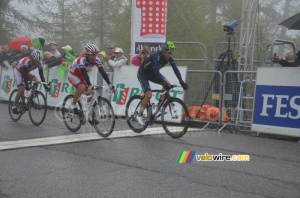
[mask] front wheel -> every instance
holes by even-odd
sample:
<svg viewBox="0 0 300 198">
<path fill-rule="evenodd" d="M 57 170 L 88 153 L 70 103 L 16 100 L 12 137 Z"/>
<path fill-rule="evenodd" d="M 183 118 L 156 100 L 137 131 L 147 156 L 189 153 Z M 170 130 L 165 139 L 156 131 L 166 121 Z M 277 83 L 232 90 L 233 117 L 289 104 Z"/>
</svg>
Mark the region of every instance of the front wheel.
<svg viewBox="0 0 300 198">
<path fill-rule="evenodd" d="M 11 94 L 10 94 L 8 106 L 9 115 L 11 119 L 15 122 L 16 122 L 21 118 L 22 114 L 22 112 L 17 109 L 14 109 L 14 113 L 13 110 L 13 106 L 15 103 L 15 98 L 18 92 L 18 89 L 14 89 L 16 90 L 13 90 Z M 23 94 L 22 97 L 21 96 L 20 100 L 23 105 L 23 96 L 24 98 Z"/>
<path fill-rule="evenodd" d="M 139 125 L 139 124 L 137 120 L 138 113 L 140 112 L 140 105 L 142 101 L 143 97 L 139 95 L 134 95 L 136 96 L 131 97 L 127 103 L 126 108 L 126 120 L 128 125 L 134 132 L 139 133 L 143 132 L 147 127 L 149 123 L 147 120 L 145 123 L 147 125 L 143 126 Z M 148 104 L 144 111 L 143 116 L 145 120 L 148 116 L 150 118 L 151 111 L 151 107 L 150 109 Z"/>
<path fill-rule="evenodd" d="M 115 117 L 113 109 L 110 102 L 105 98 L 100 97 L 97 99 L 99 100 L 94 103 L 93 110 L 92 119 L 94 126 L 95 129 L 98 134 L 103 137 L 108 137 L 113 132 L 115 124 Z"/>
<path fill-rule="evenodd" d="M 43 93 L 39 91 L 36 91 L 32 99 L 29 103 L 29 116 L 32 123 L 36 126 L 41 125 L 44 120 L 46 116 L 47 110 L 47 102 L 45 97 Z"/>
<path fill-rule="evenodd" d="M 162 109 L 161 110 L 161 115 L 162 125 L 165 131 L 170 137 L 175 138 L 179 138 L 183 136 L 187 131 L 189 124 L 190 119 L 188 110 L 186 106 L 183 101 L 177 98 L 170 98 L 170 100 L 167 100 L 164 104 Z"/>
<path fill-rule="evenodd" d="M 69 95 L 64 99 L 62 109 L 62 113 L 63 121 L 66 127 L 72 132 L 76 132 L 80 129 L 81 125 L 81 123 L 79 115 L 72 113 L 71 111 L 73 103 L 74 95 Z M 79 105 L 76 106 L 78 106 L 77 108 L 79 111 Z M 78 102 L 77 103 L 78 105 Z"/>
</svg>

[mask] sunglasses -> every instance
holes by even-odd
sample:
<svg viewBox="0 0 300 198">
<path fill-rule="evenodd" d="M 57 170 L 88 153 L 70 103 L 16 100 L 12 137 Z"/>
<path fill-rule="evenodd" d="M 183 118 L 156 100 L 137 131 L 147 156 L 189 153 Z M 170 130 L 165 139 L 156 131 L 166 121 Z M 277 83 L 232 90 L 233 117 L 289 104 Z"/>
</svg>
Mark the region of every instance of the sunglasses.
<svg viewBox="0 0 300 198">
<path fill-rule="evenodd" d="M 114 49 L 112 48 L 106 48 L 109 49 Z"/>
<path fill-rule="evenodd" d="M 121 54 L 118 52 L 114 52 L 114 54 Z"/>
</svg>

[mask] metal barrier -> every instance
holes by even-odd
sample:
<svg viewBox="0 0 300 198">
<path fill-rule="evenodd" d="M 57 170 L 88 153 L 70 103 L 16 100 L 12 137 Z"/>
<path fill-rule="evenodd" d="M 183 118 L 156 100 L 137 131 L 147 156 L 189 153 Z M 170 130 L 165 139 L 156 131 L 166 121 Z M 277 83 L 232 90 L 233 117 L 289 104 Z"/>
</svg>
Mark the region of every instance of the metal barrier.
<svg viewBox="0 0 300 198">
<path fill-rule="evenodd" d="M 219 127 L 218 132 L 219 132 L 226 127 L 230 130 L 231 126 L 235 129 L 251 128 L 253 109 L 254 96 L 255 88 L 256 72 L 246 71 L 227 71 L 223 74 L 219 71 L 195 70 L 188 70 L 188 77 L 187 82 L 189 85 L 189 89 L 185 97 L 185 103 L 188 107 L 206 105 L 210 105 L 219 108 L 218 116 L 211 118 L 207 114 L 208 120 L 201 120 L 197 117 L 192 119 L 194 122 L 198 122 L 206 124 L 203 129 L 207 127 L 209 124 L 213 124 Z M 228 114 L 229 122 L 225 122 L 224 115 Z M 194 116 L 199 112 L 192 112 L 192 116 Z"/>
<path fill-rule="evenodd" d="M 175 40 L 174 45 L 175 43 L 177 47 L 174 57 L 176 57 L 175 60 L 177 64 L 178 65 L 185 66 L 189 65 L 189 69 L 193 70 L 197 69 L 202 70 L 206 70 L 206 49 L 205 45 L 199 42 L 176 42 Z M 181 51 L 180 50 L 181 48 L 177 46 L 180 45 L 193 45 L 193 47 L 188 47 Z M 203 68 L 196 68 L 200 66 L 199 65 L 197 62 L 203 62 Z M 187 62 L 195 62 L 197 63 L 194 68 L 193 64 L 187 64 Z M 200 49 L 201 50 L 198 54 L 197 50 L 200 48 L 197 48 L 197 46 L 201 48 Z M 182 64 L 178 64 L 178 62 L 182 62 Z M 194 56 L 196 53 L 196 59 Z M 189 57 L 189 56 L 193 56 L 194 57 Z M 180 54 L 175 54 L 178 53 Z"/>
<path fill-rule="evenodd" d="M 185 103 L 188 107 L 195 106 L 199 106 L 203 103 L 205 105 L 211 105 L 219 108 L 221 104 L 221 99 L 220 94 L 215 94 L 211 91 L 213 86 L 218 86 L 218 90 L 221 90 L 221 82 L 222 76 L 221 72 L 217 71 L 197 70 L 188 70 L 188 74 L 189 78 L 188 77 L 187 82 L 189 85 L 189 89 L 186 93 L 185 98 Z M 193 121 L 205 123 L 206 124 L 203 129 L 210 124 L 215 124 L 219 126 L 221 125 L 221 112 L 220 110 L 219 113 L 217 117 L 209 120 L 204 121 L 197 118 L 193 119 Z M 196 115 L 200 112 L 194 112 Z M 213 80 L 215 79 L 219 79 L 219 81 Z"/>
<path fill-rule="evenodd" d="M 274 46 L 287 45 L 285 44 L 290 45 L 291 45 L 291 47 L 293 51 L 293 56 L 295 60 L 296 56 L 296 47 L 295 43 L 290 41 L 282 40 L 280 40 L 276 39 L 272 41 L 272 43 L 267 46 L 265 54 L 265 65 L 270 64 L 271 67 L 273 67 L 273 61 L 270 60 L 273 59 L 274 51 Z"/>
<path fill-rule="evenodd" d="M 254 94 L 255 88 L 256 72 L 246 71 L 227 71 L 224 75 L 223 87 L 222 89 L 223 93 L 222 98 L 222 110 L 228 114 L 230 121 L 229 123 L 221 123 L 227 126 L 235 126 L 236 130 L 239 127 L 251 127 L 251 122 L 253 111 Z"/>
</svg>

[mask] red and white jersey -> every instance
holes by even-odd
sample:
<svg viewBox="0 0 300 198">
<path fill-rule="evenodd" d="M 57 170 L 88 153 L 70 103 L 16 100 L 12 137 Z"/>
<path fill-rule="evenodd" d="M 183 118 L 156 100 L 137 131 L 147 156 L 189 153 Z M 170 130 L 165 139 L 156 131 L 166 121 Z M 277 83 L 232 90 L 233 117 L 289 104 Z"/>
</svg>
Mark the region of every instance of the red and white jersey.
<svg viewBox="0 0 300 198">
<path fill-rule="evenodd" d="M 85 68 L 88 72 L 89 71 L 95 66 L 97 66 L 97 68 L 103 67 L 103 66 L 99 58 L 97 56 L 93 63 L 89 63 L 87 60 L 87 56 L 85 55 L 81 55 L 83 56 L 80 56 L 74 60 L 69 72 L 74 75 L 76 76 L 80 76 L 82 75 L 81 68 Z"/>
<path fill-rule="evenodd" d="M 42 63 L 40 60 L 40 62 L 37 66 L 33 66 L 32 63 L 32 59 L 28 56 L 26 57 L 25 57 L 18 62 L 16 68 L 22 75 L 23 73 L 23 69 L 25 66 L 28 70 L 28 72 L 32 71 L 37 68 L 44 70 L 43 69 Z"/>
</svg>

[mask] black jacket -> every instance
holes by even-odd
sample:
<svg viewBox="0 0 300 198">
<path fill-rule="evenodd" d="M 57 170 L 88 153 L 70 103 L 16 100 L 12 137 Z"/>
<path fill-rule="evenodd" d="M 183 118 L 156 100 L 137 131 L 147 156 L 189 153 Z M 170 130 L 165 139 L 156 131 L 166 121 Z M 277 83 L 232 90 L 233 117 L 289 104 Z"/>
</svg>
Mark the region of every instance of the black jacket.
<svg viewBox="0 0 300 198">
<path fill-rule="evenodd" d="M 282 59 L 279 63 L 281 66 L 286 67 L 296 67 L 300 66 L 300 52 L 299 50 L 296 54 L 296 56 L 295 60 L 291 62 L 291 61 L 284 60 Z"/>
</svg>

